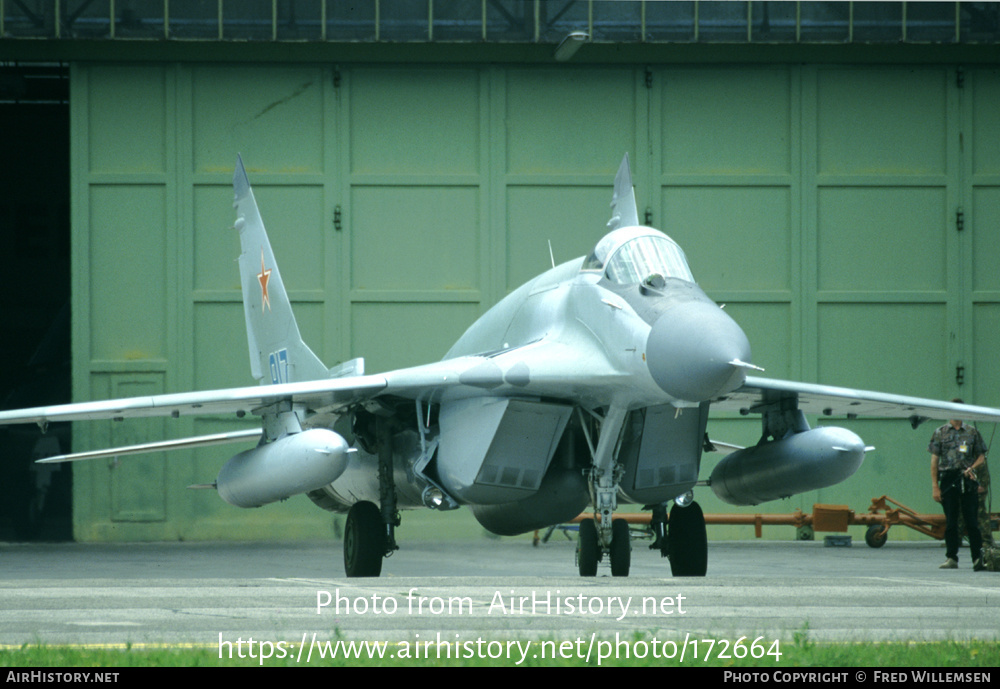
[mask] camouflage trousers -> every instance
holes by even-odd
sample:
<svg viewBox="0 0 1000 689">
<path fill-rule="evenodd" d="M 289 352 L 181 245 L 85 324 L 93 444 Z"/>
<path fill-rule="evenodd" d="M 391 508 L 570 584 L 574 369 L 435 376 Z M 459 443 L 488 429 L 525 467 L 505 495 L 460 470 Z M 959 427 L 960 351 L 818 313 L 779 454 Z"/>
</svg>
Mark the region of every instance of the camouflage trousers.
<svg viewBox="0 0 1000 689">
<path fill-rule="evenodd" d="M 994 544 L 988 545 L 984 543 L 981 557 L 984 565 L 988 571 L 1000 571 L 1000 547 L 998 547 Z"/>
<path fill-rule="evenodd" d="M 978 496 L 977 522 L 984 546 L 994 544 L 993 527 L 990 517 L 990 477 L 988 467 L 984 465 L 977 470 L 977 481 L 982 491 Z M 964 520 L 960 512 L 959 521 L 959 534 L 966 533 Z"/>
</svg>

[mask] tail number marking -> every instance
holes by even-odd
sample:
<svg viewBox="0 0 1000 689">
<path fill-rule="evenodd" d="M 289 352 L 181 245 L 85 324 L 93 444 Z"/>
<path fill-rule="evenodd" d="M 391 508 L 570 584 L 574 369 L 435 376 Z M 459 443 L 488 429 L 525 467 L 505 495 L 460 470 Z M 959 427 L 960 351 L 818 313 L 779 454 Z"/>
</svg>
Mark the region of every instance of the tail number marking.
<svg viewBox="0 0 1000 689">
<path fill-rule="evenodd" d="M 288 375 L 288 354 L 287 349 L 282 349 L 269 355 L 269 359 L 271 378 L 272 384 L 281 384 L 289 382 Z"/>
</svg>

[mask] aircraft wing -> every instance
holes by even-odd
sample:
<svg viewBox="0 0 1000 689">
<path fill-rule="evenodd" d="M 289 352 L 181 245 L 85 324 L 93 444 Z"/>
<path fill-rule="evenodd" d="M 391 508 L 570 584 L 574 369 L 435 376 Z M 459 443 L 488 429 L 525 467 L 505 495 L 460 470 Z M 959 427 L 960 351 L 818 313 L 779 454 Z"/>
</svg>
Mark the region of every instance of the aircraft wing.
<svg viewBox="0 0 1000 689">
<path fill-rule="evenodd" d="M 209 391 L 158 395 L 40 407 L 0 412 L 0 425 L 23 423 L 43 423 L 68 421 L 137 418 L 143 417 L 230 414 L 242 415 L 276 402 L 286 400 L 305 405 L 313 409 L 328 409 L 346 406 L 376 395 L 388 386 L 383 376 L 356 376 L 298 383 L 223 389 Z"/>
<path fill-rule="evenodd" d="M 754 377 L 747 377 L 745 385 L 713 403 L 713 408 L 757 414 L 776 402 L 791 400 L 797 402 L 797 408 L 807 414 L 827 416 L 907 418 L 914 428 L 924 421 L 931 419 L 940 420 L 958 419 L 974 422 L 1000 422 L 1000 409 L 892 394 L 822 385 Z"/>
<path fill-rule="evenodd" d="M 429 364 L 375 375 L 359 375 L 300 382 L 106 400 L 5 411 L 0 411 L 0 425 L 27 423 L 45 424 L 53 422 L 200 415 L 247 415 L 279 402 L 288 402 L 305 407 L 315 414 L 336 414 L 346 408 L 380 396 L 427 401 L 484 394 L 503 386 L 517 385 L 522 391 L 530 388 L 532 394 L 565 392 L 569 396 L 578 397 L 582 388 L 607 383 L 607 378 L 614 378 L 609 371 L 603 377 L 592 372 L 602 370 L 596 361 L 587 381 L 579 380 L 579 370 L 567 363 L 574 359 L 557 345 L 550 347 L 530 345 L 514 347 L 490 355 L 458 357 Z M 518 361 L 531 361 L 538 356 L 547 363 L 555 360 L 565 364 L 547 372 L 548 376 L 533 376 L 529 382 L 527 373 L 509 363 L 508 357 L 517 352 Z"/>
</svg>

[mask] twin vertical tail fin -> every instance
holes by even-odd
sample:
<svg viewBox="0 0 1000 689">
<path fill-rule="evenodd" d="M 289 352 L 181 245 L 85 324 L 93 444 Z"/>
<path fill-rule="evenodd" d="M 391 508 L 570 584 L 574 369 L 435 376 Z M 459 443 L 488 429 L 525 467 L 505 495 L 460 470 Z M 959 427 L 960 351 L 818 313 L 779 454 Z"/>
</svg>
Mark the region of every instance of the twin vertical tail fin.
<svg viewBox="0 0 1000 689">
<path fill-rule="evenodd" d="M 239 261 L 252 376 L 259 381 L 273 384 L 321 379 L 329 376 L 328 369 L 301 339 L 288 296 L 279 271 L 250 185 L 241 158 L 237 157 L 233 181 L 237 218 L 234 226 L 240 234 L 241 250 Z"/>
<path fill-rule="evenodd" d="M 638 213 L 632 181 L 628 155 L 626 151 L 615 178 L 613 195 L 611 204 L 612 210 L 612 217 L 607 224 L 610 230 L 639 225 Z"/>
</svg>

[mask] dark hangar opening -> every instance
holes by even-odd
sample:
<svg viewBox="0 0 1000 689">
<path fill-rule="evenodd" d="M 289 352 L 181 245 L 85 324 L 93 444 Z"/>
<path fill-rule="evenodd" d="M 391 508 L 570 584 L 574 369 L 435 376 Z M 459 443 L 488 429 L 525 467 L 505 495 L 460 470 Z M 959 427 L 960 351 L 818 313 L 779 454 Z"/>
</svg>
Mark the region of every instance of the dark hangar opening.
<svg viewBox="0 0 1000 689">
<path fill-rule="evenodd" d="M 71 402 L 70 300 L 70 158 L 69 67 L 58 63 L 0 63 L 0 233 L 3 336 L 0 340 L 0 409 Z M 11 426 L 0 428 L 0 540 L 66 540 L 72 538 L 71 470 L 68 465 L 35 465 L 33 459 L 71 450 L 69 423 L 52 424 L 45 435 L 35 426 Z"/>
</svg>

